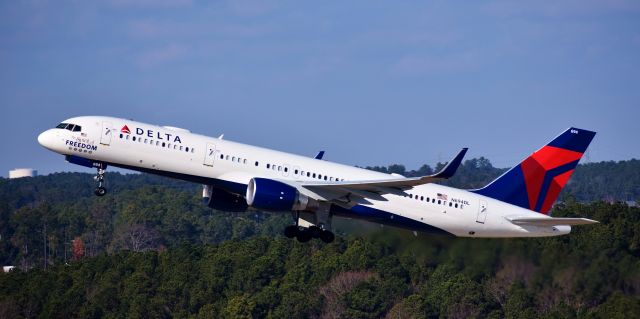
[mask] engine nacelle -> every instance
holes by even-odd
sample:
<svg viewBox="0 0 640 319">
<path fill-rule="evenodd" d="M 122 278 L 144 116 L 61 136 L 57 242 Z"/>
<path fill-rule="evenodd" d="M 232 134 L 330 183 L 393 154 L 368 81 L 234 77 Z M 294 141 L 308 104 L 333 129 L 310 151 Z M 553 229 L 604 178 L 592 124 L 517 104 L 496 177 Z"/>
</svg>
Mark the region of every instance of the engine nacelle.
<svg viewBox="0 0 640 319">
<path fill-rule="evenodd" d="M 274 180 L 262 178 L 252 178 L 249 183 L 247 188 L 246 199 L 248 205 L 257 209 L 269 211 L 287 211 L 311 209 L 314 205 L 315 201 L 307 196 L 301 193 L 294 187 L 285 183 Z"/>
<path fill-rule="evenodd" d="M 230 212 L 244 212 L 249 208 L 244 198 L 241 196 L 234 194 L 228 192 L 208 185 L 203 185 L 203 203 L 209 207 L 216 210 Z"/>
</svg>

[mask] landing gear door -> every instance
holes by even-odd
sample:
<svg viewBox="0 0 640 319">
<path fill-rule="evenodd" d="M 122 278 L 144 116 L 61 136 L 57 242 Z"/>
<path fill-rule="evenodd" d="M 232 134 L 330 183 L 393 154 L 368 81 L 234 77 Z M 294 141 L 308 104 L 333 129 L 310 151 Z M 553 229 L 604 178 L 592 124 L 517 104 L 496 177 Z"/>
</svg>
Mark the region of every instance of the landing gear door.
<svg viewBox="0 0 640 319">
<path fill-rule="evenodd" d="M 207 143 L 205 151 L 205 155 L 203 164 L 207 166 L 213 166 L 214 161 L 216 153 L 216 148 L 214 144 Z"/>
<path fill-rule="evenodd" d="M 105 145 L 110 145 L 111 140 L 112 136 L 112 129 L 113 131 L 112 124 L 109 122 L 103 122 L 102 125 L 102 131 L 100 140 L 100 144 Z"/>
<path fill-rule="evenodd" d="M 485 200 L 480 200 L 479 208 L 476 221 L 478 223 L 484 224 L 486 219 L 487 215 L 488 208 L 487 203 Z"/>
</svg>

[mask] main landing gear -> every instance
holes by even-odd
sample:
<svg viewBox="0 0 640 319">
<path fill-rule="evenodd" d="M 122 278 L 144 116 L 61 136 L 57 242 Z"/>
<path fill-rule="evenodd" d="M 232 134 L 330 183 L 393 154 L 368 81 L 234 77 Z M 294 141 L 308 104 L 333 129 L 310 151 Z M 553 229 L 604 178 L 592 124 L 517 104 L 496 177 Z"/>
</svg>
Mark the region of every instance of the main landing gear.
<svg viewBox="0 0 640 319">
<path fill-rule="evenodd" d="M 330 204 L 322 204 L 317 212 L 294 212 L 293 215 L 296 224 L 288 226 L 284 229 L 284 235 L 289 238 L 295 238 L 302 243 L 307 242 L 314 238 L 318 238 L 326 243 L 334 242 L 335 236 L 331 229 L 331 216 L 329 212 Z"/>
<path fill-rule="evenodd" d="M 304 227 L 296 225 L 290 225 L 285 228 L 284 233 L 287 238 L 296 238 L 300 242 L 304 243 L 309 241 L 314 238 L 318 238 L 326 243 L 330 243 L 334 241 L 335 236 L 332 232 L 328 230 L 324 230 L 317 226 Z"/>
<path fill-rule="evenodd" d="M 104 179 L 105 171 L 106 167 L 105 167 L 101 165 L 101 166 L 97 168 L 97 172 L 95 178 L 94 176 L 94 180 L 97 182 L 97 186 L 94 192 L 95 195 L 100 197 L 104 196 L 107 192 L 106 188 L 104 186 Z"/>
</svg>

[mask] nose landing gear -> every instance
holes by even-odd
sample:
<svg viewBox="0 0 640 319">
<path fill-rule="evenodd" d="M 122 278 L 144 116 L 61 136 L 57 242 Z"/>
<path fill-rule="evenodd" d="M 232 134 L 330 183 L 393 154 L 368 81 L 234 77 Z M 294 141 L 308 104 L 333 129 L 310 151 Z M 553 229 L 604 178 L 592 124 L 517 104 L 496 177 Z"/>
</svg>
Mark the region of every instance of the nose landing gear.
<svg viewBox="0 0 640 319">
<path fill-rule="evenodd" d="M 95 190 L 94 189 L 94 194 L 99 197 L 106 195 L 107 191 L 105 187 L 104 186 L 104 177 L 105 173 L 106 165 L 101 165 L 97 168 L 97 172 L 95 178 L 93 179 L 97 182 L 97 186 Z"/>
</svg>

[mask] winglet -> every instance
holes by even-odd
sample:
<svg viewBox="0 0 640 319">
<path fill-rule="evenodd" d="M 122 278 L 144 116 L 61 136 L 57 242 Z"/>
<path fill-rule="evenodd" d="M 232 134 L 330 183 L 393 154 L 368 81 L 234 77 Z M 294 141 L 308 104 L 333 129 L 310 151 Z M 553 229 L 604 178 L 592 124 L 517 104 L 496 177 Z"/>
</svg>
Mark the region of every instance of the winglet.
<svg viewBox="0 0 640 319">
<path fill-rule="evenodd" d="M 321 160 L 322 159 L 325 152 L 326 151 L 319 151 L 317 155 L 316 154 L 315 159 Z"/>
<path fill-rule="evenodd" d="M 437 173 L 430 177 L 436 178 L 445 179 L 451 178 L 455 173 L 460 165 L 468 149 L 469 148 L 463 148 L 446 166 Z"/>
</svg>

